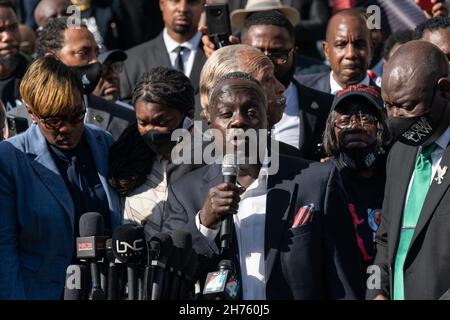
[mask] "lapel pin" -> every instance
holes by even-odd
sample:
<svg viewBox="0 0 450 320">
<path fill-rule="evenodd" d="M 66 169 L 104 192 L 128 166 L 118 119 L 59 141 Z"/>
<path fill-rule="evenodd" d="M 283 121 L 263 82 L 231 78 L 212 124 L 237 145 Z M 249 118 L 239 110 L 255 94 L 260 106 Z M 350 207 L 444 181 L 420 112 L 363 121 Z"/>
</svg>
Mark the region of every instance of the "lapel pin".
<svg viewBox="0 0 450 320">
<path fill-rule="evenodd" d="M 447 171 L 448 167 L 446 166 L 443 167 L 439 166 L 438 165 L 437 172 L 437 177 L 433 179 L 438 182 L 437 183 L 437 184 L 441 184 Z"/>
</svg>

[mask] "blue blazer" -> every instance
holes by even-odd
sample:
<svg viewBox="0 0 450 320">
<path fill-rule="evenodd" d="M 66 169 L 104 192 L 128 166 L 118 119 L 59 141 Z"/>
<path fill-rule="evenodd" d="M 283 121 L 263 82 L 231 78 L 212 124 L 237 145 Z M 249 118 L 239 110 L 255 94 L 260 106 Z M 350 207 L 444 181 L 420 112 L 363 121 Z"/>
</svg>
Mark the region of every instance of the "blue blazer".
<svg viewBox="0 0 450 320">
<path fill-rule="evenodd" d="M 60 299 L 63 291 L 66 269 L 71 262 L 75 244 L 73 235 L 75 214 L 72 199 L 60 174 L 49 152 L 46 140 L 35 123 L 26 132 L 0 144 L 0 299 Z M 112 143 L 112 137 L 104 131 L 91 125 L 86 125 L 83 134 L 89 146 L 98 171 L 99 178 L 107 195 L 113 227 L 120 225 L 122 218 L 119 197 L 107 182 L 109 148 Z"/>
</svg>

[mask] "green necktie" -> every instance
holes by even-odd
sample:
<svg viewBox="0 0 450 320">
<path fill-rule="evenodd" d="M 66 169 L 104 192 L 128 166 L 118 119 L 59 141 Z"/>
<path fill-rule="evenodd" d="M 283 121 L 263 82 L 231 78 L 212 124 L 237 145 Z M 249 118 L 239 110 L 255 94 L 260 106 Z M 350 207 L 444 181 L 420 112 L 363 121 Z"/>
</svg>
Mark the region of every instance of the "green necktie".
<svg viewBox="0 0 450 320">
<path fill-rule="evenodd" d="M 416 161 L 413 182 L 411 186 L 408 198 L 406 203 L 398 248 L 396 254 L 394 270 L 394 300 L 404 300 L 404 282 L 403 278 L 404 272 L 404 264 L 407 252 L 414 234 L 415 228 L 417 224 L 423 204 L 429 188 L 432 169 L 431 153 L 436 149 L 437 145 L 434 143 L 422 149 Z"/>
</svg>

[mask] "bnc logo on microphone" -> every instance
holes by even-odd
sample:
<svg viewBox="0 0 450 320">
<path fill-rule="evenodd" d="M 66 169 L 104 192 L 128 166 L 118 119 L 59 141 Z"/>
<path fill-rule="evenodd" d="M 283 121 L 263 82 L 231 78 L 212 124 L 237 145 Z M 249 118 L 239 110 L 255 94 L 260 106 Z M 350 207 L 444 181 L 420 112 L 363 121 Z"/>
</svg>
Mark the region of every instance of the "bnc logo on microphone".
<svg viewBox="0 0 450 320">
<path fill-rule="evenodd" d="M 117 253 L 122 254 L 125 256 L 133 255 L 138 253 L 144 249 L 144 240 L 142 239 L 138 239 L 134 241 L 132 245 L 124 241 L 122 241 L 116 240 L 116 249 Z"/>
</svg>

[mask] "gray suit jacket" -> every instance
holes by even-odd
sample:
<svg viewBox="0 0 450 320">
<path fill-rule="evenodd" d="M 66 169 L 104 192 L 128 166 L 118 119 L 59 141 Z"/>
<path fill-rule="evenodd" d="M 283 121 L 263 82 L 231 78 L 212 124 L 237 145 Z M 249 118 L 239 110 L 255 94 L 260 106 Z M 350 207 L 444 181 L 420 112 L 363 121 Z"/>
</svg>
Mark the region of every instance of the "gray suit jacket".
<svg viewBox="0 0 450 320">
<path fill-rule="evenodd" d="M 163 38 L 163 33 L 161 32 L 156 38 L 133 48 L 127 50 L 128 59 L 124 63 L 124 67 L 120 77 L 121 91 L 122 99 L 126 100 L 131 98 L 133 89 L 137 82 L 144 72 L 148 72 L 153 68 L 160 66 L 168 67 L 172 67 L 169 56 Z M 199 48 L 194 59 L 194 62 L 190 77 L 193 86 L 197 95 L 199 86 L 200 73 L 206 58 L 200 42 Z M 196 102 L 196 116 L 200 114 L 200 105 Z"/>
</svg>

